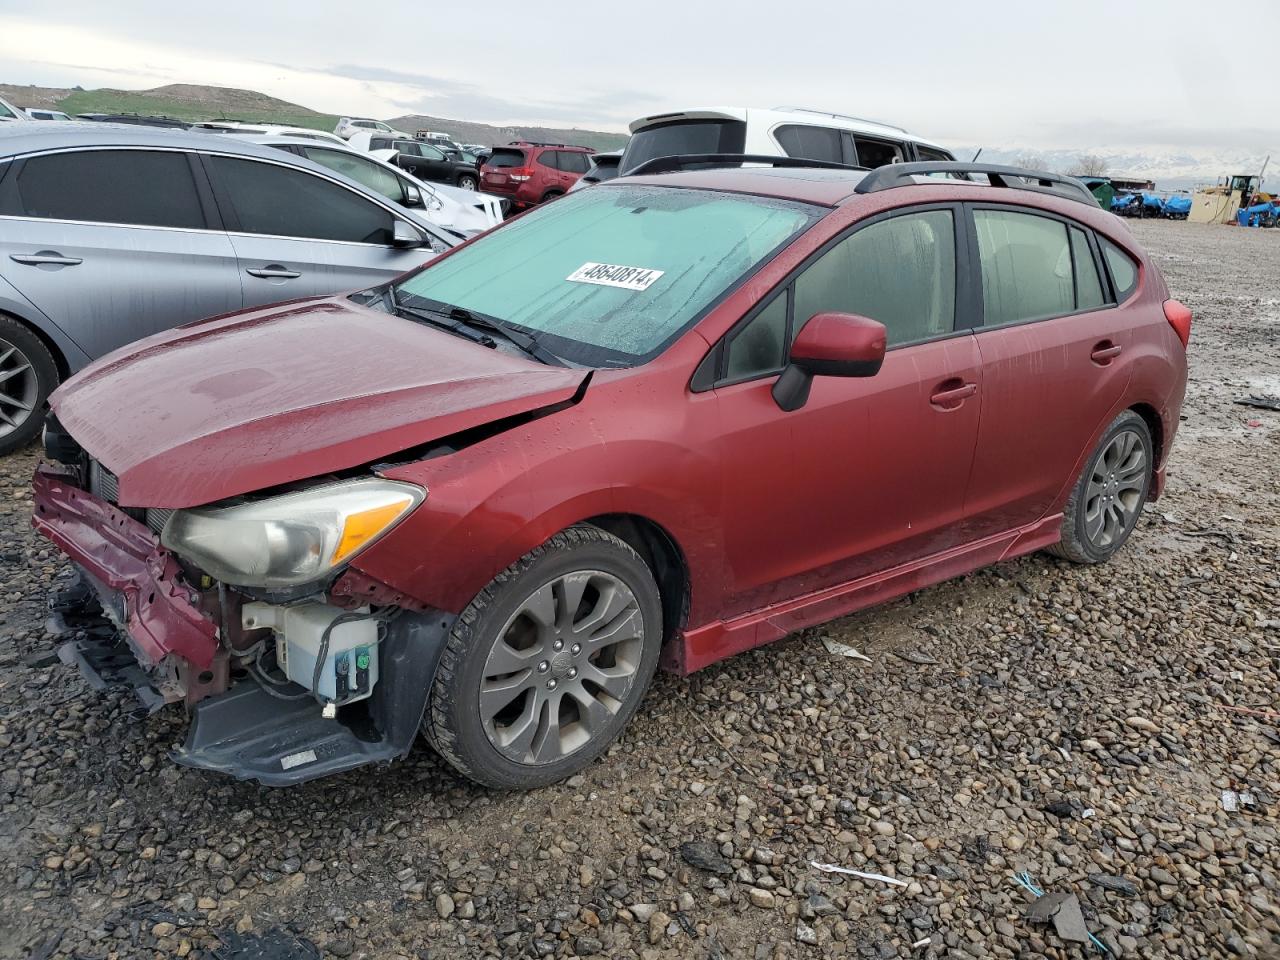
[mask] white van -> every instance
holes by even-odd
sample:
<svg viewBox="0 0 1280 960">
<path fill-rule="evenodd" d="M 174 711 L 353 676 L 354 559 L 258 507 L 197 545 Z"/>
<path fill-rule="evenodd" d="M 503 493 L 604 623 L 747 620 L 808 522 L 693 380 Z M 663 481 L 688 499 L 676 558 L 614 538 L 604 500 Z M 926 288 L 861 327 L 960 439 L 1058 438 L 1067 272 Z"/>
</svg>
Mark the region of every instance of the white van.
<svg viewBox="0 0 1280 960">
<path fill-rule="evenodd" d="M 895 162 L 954 160 L 954 156 L 942 147 L 894 126 L 845 115 L 791 107 L 769 109 L 728 107 L 662 113 L 637 119 L 629 125 L 631 135 L 619 168 L 623 174 L 656 157 L 698 154 L 745 154 L 797 157 L 873 168 Z"/>
</svg>

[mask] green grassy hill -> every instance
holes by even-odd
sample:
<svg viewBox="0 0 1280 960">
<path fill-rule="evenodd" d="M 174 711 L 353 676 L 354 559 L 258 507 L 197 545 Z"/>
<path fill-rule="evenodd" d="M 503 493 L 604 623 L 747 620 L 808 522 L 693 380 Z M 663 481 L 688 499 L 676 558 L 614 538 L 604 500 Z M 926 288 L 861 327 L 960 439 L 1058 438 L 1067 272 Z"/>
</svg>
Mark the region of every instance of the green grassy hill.
<svg viewBox="0 0 1280 960">
<path fill-rule="evenodd" d="M 189 84 L 173 84 L 145 90 L 58 88 L 0 84 L 0 97 L 20 107 L 42 107 L 59 109 L 72 115 L 87 113 L 129 113 L 159 115 L 190 121 L 227 119 L 305 127 L 332 131 L 339 118 L 250 90 Z M 448 133 L 462 143 L 504 144 L 516 138 L 580 144 L 598 149 L 617 149 L 625 143 L 626 135 L 599 131 L 529 126 L 496 126 L 413 114 L 388 120 L 392 125 L 411 134 L 420 128 Z"/>
</svg>

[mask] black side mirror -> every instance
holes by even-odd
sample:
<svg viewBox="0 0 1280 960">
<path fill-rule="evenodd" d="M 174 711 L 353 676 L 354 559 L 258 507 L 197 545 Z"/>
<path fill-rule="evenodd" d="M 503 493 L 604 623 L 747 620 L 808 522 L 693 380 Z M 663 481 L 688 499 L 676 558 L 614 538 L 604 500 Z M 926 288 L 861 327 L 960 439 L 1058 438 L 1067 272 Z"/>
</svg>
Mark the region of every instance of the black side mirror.
<svg viewBox="0 0 1280 960">
<path fill-rule="evenodd" d="M 886 354 L 887 336 L 883 324 L 861 315 L 831 312 L 814 315 L 804 326 L 792 344 L 789 364 L 774 385 L 771 396 L 784 412 L 799 409 L 807 402 L 813 376 L 866 377 L 877 374 Z"/>
</svg>

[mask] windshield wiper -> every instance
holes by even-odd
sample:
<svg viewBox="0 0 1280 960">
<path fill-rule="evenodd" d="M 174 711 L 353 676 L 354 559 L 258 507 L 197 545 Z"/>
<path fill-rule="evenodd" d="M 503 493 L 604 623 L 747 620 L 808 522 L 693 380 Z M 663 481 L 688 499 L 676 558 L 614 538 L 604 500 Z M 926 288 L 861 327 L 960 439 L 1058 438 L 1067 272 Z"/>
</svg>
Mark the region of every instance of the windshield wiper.
<svg viewBox="0 0 1280 960">
<path fill-rule="evenodd" d="M 403 311 L 408 310 L 417 315 L 425 314 L 439 319 L 439 324 L 458 331 L 469 328 L 471 332 L 488 331 L 497 334 L 531 357 L 549 365 L 566 366 L 565 361 L 538 343 L 537 338 L 495 317 L 470 311 L 462 307 L 420 298 L 431 306 L 414 309 L 398 303 L 396 309 Z"/>
<path fill-rule="evenodd" d="M 477 329 L 473 328 L 459 320 L 450 318 L 445 314 L 432 310 L 422 310 L 394 302 L 394 293 L 387 298 L 392 301 L 392 313 L 447 330 L 483 346 L 496 349 L 497 343 L 493 338 Z"/>
</svg>

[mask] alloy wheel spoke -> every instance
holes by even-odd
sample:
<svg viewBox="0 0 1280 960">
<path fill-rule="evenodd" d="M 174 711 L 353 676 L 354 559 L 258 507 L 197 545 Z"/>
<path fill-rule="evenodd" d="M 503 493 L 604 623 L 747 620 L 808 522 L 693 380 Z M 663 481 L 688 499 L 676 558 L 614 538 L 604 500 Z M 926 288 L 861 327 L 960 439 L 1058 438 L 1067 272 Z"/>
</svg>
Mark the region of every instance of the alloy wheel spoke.
<svg viewBox="0 0 1280 960">
<path fill-rule="evenodd" d="M 17 398 L 13 397 L 0 390 L 0 404 L 6 404 L 29 413 L 32 409 L 31 405 Z"/>
<path fill-rule="evenodd" d="M 553 583 L 547 583 L 539 589 L 525 601 L 522 612 L 538 625 L 540 637 L 547 630 L 554 629 L 556 622 L 556 605 L 557 599 Z"/>
<path fill-rule="evenodd" d="M 589 735 L 593 736 L 603 731 L 614 717 L 614 713 L 605 704 L 582 687 L 578 685 L 565 692 L 577 703 L 579 710 L 579 721 L 585 729 Z"/>
<path fill-rule="evenodd" d="M 622 666 L 603 668 L 593 664 L 589 663 L 584 665 L 579 677 L 580 681 L 592 683 L 610 696 L 619 701 L 623 699 L 629 687 L 635 672 L 633 668 Z"/>
<path fill-rule="evenodd" d="M 589 634 L 598 627 L 611 622 L 631 604 L 632 597 L 616 583 L 612 583 L 600 591 L 594 608 L 581 619 L 572 625 L 573 633 L 585 633 Z"/>
<path fill-rule="evenodd" d="M 546 697 L 536 730 L 530 745 L 533 761 L 537 763 L 545 763 L 558 759 L 561 754 L 561 732 L 559 717 L 562 695 L 558 692 Z"/>
<path fill-rule="evenodd" d="M 10 346 L 2 353 L 0 353 L 0 367 L 12 357 L 17 351 L 17 347 Z"/>
<path fill-rule="evenodd" d="M 4 370 L 0 370 L 0 382 L 5 382 L 20 374 L 24 373 L 30 370 L 30 365 L 25 362 L 17 366 Z"/>
<path fill-rule="evenodd" d="M 503 640 L 499 640 L 494 646 L 485 663 L 484 678 L 501 677 L 519 672 L 533 670 L 542 655 L 541 647 L 536 646 L 526 650 L 515 650 Z"/>
<path fill-rule="evenodd" d="M 536 685 L 532 671 L 526 671 L 501 680 L 486 680 L 480 689 L 480 709 L 482 718 L 488 723 L 496 714 L 509 705 L 520 695 Z M 536 689 L 531 699 L 537 699 Z"/>
<path fill-rule="evenodd" d="M 642 632 L 642 620 L 638 607 L 631 606 L 626 609 L 611 621 L 600 626 L 588 639 L 586 645 L 588 650 L 593 652 L 621 642 L 639 637 Z"/>
<path fill-rule="evenodd" d="M 1086 535 L 1091 542 L 1097 543 L 1105 522 L 1105 513 L 1100 496 L 1094 498 L 1086 509 L 1085 518 L 1085 529 Z"/>
<path fill-rule="evenodd" d="M 572 627 L 573 622 L 589 582 L 589 573 L 574 573 L 562 577 L 553 584 L 556 596 L 556 629 L 562 632 L 568 632 Z"/>
<path fill-rule="evenodd" d="M 503 730 L 502 747 L 512 755 L 521 759 L 528 755 L 546 707 L 546 700 L 537 695 L 536 689 L 533 694 L 527 697 L 522 713 L 509 725 Z"/>
</svg>

